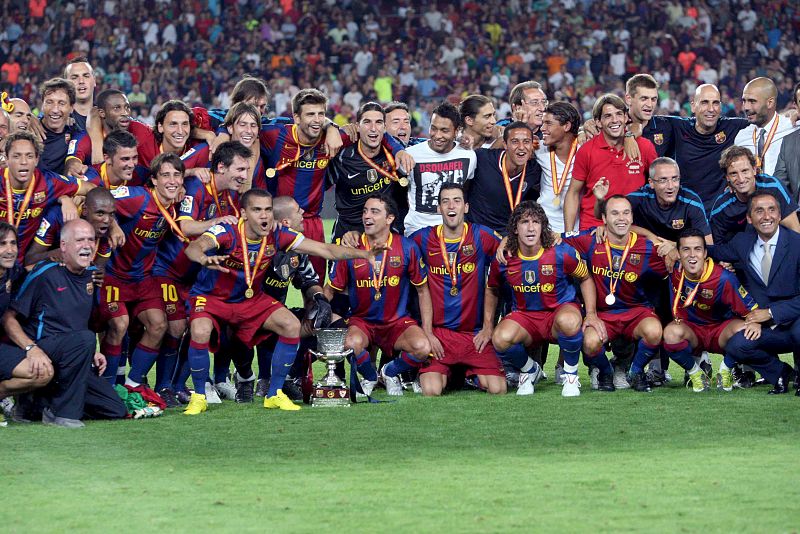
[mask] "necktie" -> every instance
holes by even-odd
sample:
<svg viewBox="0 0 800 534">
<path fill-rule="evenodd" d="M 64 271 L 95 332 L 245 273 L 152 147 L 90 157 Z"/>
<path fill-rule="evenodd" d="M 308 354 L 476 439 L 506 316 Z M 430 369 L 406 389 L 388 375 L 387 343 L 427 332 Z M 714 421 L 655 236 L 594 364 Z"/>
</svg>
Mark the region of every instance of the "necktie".
<svg viewBox="0 0 800 534">
<path fill-rule="evenodd" d="M 757 155 L 761 158 L 763 158 L 764 154 L 763 153 L 765 142 L 765 128 L 761 128 L 757 143 Z"/>
<path fill-rule="evenodd" d="M 762 243 L 762 247 L 764 250 L 764 254 L 761 261 L 761 273 L 765 286 L 769 281 L 769 276 L 772 263 L 771 245 L 766 243 Z"/>
</svg>

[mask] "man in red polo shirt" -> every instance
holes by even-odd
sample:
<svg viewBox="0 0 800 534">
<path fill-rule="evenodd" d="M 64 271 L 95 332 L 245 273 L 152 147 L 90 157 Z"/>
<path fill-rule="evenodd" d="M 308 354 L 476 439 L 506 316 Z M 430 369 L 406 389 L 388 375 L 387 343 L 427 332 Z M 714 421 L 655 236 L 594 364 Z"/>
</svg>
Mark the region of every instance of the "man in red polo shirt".
<svg viewBox="0 0 800 534">
<path fill-rule="evenodd" d="M 564 216 L 565 228 L 573 228 L 577 217 L 580 217 L 580 231 L 603 225 L 594 215 L 595 196 L 592 191 L 599 182 L 608 183 L 609 191 L 608 198 L 613 195 L 627 195 L 644 185 L 650 164 L 657 158 L 656 150 L 650 141 L 641 137 L 636 138 L 640 154 L 639 159 L 631 160 L 626 156 L 623 147 L 626 134 L 626 107 L 622 98 L 612 94 L 605 94 L 598 99 L 593 108 L 593 117 L 600 126 L 601 132 L 579 148 L 575 156 L 571 182 L 564 203 Z"/>
</svg>

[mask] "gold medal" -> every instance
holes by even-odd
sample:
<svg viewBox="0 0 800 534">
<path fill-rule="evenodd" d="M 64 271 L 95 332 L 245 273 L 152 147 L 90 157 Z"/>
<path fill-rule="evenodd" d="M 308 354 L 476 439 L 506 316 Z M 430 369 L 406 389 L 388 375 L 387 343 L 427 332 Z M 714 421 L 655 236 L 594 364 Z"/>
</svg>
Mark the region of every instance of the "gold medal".
<svg viewBox="0 0 800 534">
<path fill-rule="evenodd" d="M 399 178 L 398 182 L 402 187 L 406 187 L 409 185 L 409 181 L 408 178 L 404 177 L 400 177 L 402 178 Z"/>
<path fill-rule="evenodd" d="M 367 156 L 363 149 L 360 140 L 357 144 L 357 151 L 367 165 L 390 181 L 396 181 L 403 187 L 407 187 L 409 183 L 407 178 L 398 176 L 396 170 L 397 169 L 395 161 L 390 151 L 385 148 L 383 148 L 387 163 L 391 170 L 389 171 L 374 163 L 374 162 L 371 158 Z"/>
<path fill-rule="evenodd" d="M 468 233 L 468 228 L 467 223 L 463 223 L 461 237 L 455 252 L 450 254 L 447 250 L 444 235 L 444 225 L 436 226 L 436 232 L 438 233 L 441 255 L 446 272 L 449 273 L 451 280 L 451 286 L 450 295 L 455 297 L 458 293 L 458 252 L 462 249 Z"/>
<path fill-rule="evenodd" d="M 174 235 L 179 238 L 183 242 L 187 244 L 190 240 L 184 233 L 176 221 L 176 217 L 174 213 L 174 204 L 171 204 L 167 207 L 164 206 L 159 199 L 155 189 L 151 189 L 150 192 L 157 207 L 162 216 L 170 227 Z"/>
<path fill-rule="evenodd" d="M 245 292 L 244 294 L 246 298 L 250 299 L 251 298 L 254 296 L 254 291 L 252 288 L 248 288 Z"/>
<path fill-rule="evenodd" d="M 245 229 L 244 228 L 244 221 L 240 219 L 238 224 L 239 238 L 241 245 L 242 258 L 243 264 L 244 278 L 247 288 L 244 294 L 247 299 L 254 297 L 254 291 L 252 287 L 264 255 L 267 242 L 267 236 L 262 237 L 258 253 L 257 253 L 254 264 L 251 270 L 250 260 Z"/>
<path fill-rule="evenodd" d="M 552 203 L 554 206 L 558 208 L 560 205 L 561 204 L 560 197 L 557 196 L 553 199 Z"/>
<path fill-rule="evenodd" d="M 276 176 L 277 172 L 275 168 L 267 168 L 265 172 L 267 178 L 273 178 Z"/>
<path fill-rule="evenodd" d="M 455 287 L 452 287 L 450 291 L 450 295 L 455 297 L 456 296 L 458 295 L 458 288 L 454 286 Z"/>
<path fill-rule="evenodd" d="M 556 198 L 553 202 L 555 206 L 560 206 L 560 194 L 566 183 L 571 167 L 572 162 L 577 150 L 577 139 L 574 139 L 571 145 L 569 153 L 562 173 L 560 177 L 558 176 L 555 150 L 550 150 L 550 164 L 552 183 L 554 194 Z"/>
</svg>

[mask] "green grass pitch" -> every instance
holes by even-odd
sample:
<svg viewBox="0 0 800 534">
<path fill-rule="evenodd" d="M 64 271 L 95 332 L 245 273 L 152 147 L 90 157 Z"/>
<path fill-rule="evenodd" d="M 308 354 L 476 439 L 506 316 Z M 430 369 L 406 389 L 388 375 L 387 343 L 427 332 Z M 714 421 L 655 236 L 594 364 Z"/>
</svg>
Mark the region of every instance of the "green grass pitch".
<svg viewBox="0 0 800 534">
<path fill-rule="evenodd" d="M 267 411 L 259 403 L 243 406 L 226 401 L 198 417 L 187 417 L 174 410 L 155 420 L 90 423 L 80 432 L 34 425 L 0 428 L 2 502 L 1 532 L 328 532 L 332 531 L 379 532 L 797 532 L 795 507 L 800 495 L 797 461 L 800 439 L 800 397 L 766 395 L 767 388 L 696 394 L 676 384 L 646 394 L 624 391 L 608 394 L 591 391 L 582 368 L 583 395 L 566 400 L 551 380 L 542 383 L 533 397 L 491 397 L 473 392 L 457 392 L 434 400 L 408 394 L 397 402 L 338 409 L 307 408 L 294 413 Z M 546 370 L 552 378 L 556 353 L 553 347 Z"/>
</svg>

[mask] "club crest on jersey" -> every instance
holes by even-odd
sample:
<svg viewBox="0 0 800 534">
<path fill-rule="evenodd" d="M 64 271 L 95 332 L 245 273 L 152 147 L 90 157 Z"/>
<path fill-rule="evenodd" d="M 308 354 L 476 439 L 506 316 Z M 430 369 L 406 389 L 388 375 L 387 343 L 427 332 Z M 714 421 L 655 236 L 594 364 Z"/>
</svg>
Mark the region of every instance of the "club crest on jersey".
<svg viewBox="0 0 800 534">
<path fill-rule="evenodd" d="M 707 299 L 712 299 L 714 295 L 714 293 L 712 289 L 702 289 L 701 292 L 701 297 Z"/>
<path fill-rule="evenodd" d="M 684 228 L 685 224 L 685 223 L 684 219 L 672 219 L 671 224 L 673 229 L 680 229 Z"/>
<path fill-rule="evenodd" d="M 554 266 L 552 265 L 541 265 L 541 274 L 544 276 L 548 276 L 553 274 L 554 270 Z"/>
<path fill-rule="evenodd" d="M 629 271 L 625 273 L 624 278 L 626 282 L 632 283 L 636 281 L 638 277 L 638 276 L 635 272 L 631 272 Z"/>
<path fill-rule="evenodd" d="M 401 266 L 402 262 L 402 260 L 400 256 L 390 256 L 389 261 L 389 265 L 392 267 L 397 268 Z"/>
<path fill-rule="evenodd" d="M 366 174 L 367 178 L 370 183 L 374 183 L 376 182 L 378 178 L 378 174 L 376 170 L 374 169 L 369 169 Z"/>
<path fill-rule="evenodd" d="M 177 312 L 177 308 L 176 304 L 172 303 L 168 303 L 170 304 L 166 304 L 165 309 L 166 313 L 169 314 L 174 314 Z"/>
<path fill-rule="evenodd" d="M 531 270 L 526 270 L 524 273 L 524 277 L 525 281 L 529 284 L 533 284 L 534 283 L 536 279 L 536 275 L 535 271 Z"/>
<path fill-rule="evenodd" d="M 633 253 L 629 255 L 628 262 L 632 265 L 639 265 L 641 262 L 641 256 L 642 255 Z"/>
<path fill-rule="evenodd" d="M 464 256 L 469 256 L 473 254 L 474 254 L 474 248 L 472 244 L 467 244 L 462 247 L 461 251 Z"/>
<path fill-rule="evenodd" d="M 399 285 L 400 281 L 400 277 L 395 275 L 396 276 L 393 276 L 389 277 L 388 282 L 390 286 L 395 287 Z"/>
<path fill-rule="evenodd" d="M 656 145 L 662 145 L 664 140 L 663 134 L 662 133 L 658 133 L 653 135 L 653 143 Z"/>
<path fill-rule="evenodd" d="M 475 264 L 471 262 L 468 262 L 462 265 L 462 271 L 467 274 L 472 273 L 475 269 Z"/>
<path fill-rule="evenodd" d="M 715 136 L 715 140 L 717 144 L 722 144 L 726 141 L 726 136 L 725 132 L 718 132 Z"/>
<path fill-rule="evenodd" d="M 45 201 L 46 199 L 46 191 L 39 191 L 34 194 L 34 195 L 33 199 L 34 203 L 41 203 Z"/>
<path fill-rule="evenodd" d="M 290 257 L 290 264 L 292 268 L 297 268 L 299 265 L 299 256 L 294 255 Z"/>
<path fill-rule="evenodd" d="M 86 285 L 86 291 L 88 295 L 93 295 L 94 291 L 94 285 L 92 282 L 88 282 Z"/>
<path fill-rule="evenodd" d="M 276 251 L 275 246 L 272 244 L 268 244 L 267 246 L 266 244 L 264 255 L 270 257 L 275 255 Z M 254 255 L 252 261 L 250 262 L 255 262 L 255 257 Z"/>
</svg>

